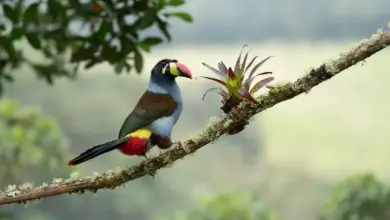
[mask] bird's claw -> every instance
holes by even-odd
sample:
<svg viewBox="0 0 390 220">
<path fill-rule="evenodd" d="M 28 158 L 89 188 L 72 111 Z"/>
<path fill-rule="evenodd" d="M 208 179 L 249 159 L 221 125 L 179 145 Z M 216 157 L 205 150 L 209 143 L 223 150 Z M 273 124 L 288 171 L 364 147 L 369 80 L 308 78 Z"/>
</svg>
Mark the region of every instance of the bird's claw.
<svg viewBox="0 0 390 220">
<path fill-rule="evenodd" d="M 154 181 L 155 174 L 153 173 L 148 173 L 148 175 L 150 175 Z"/>
<path fill-rule="evenodd" d="M 141 155 L 142 156 L 146 159 L 149 159 L 147 156 L 146 152 Z"/>
</svg>

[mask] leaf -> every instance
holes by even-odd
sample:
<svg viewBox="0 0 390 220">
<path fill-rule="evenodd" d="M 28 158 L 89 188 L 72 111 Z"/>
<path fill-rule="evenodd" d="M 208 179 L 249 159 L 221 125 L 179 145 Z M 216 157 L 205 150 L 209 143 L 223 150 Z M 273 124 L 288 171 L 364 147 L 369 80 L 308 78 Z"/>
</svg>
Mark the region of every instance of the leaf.
<svg viewBox="0 0 390 220">
<path fill-rule="evenodd" d="M 125 61 L 125 67 L 127 72 L 131 72 L 129 71 L 133 68 L 132 67 L 129 63 Z"/>
<path fill-rule="evenodd" d="M 259 103 L 257 101 L 246 89 L 242 88 L 243 89 L 238 90 L 238 92 L 242 97 L 242 98 L 246 99 L 251 102 L 255 104 Z"/>
<path fill-rule="evenodd" d="M 154 10 L 147 10 L 149 11 L 145 11 L 144 14 L 141 19 L 138 27 L 142 30 L 143 29 L 145 29 L 149 27 L 155 22 L 157 15 L 156 11 Z"/>
<path fill-rule="evenodd" d="M 218 93 L 222 96 L 224 101 L 228 100 L 229 98 L 229 93 L 222 89 L 220 89 Z"/>
<path fill-rule="evenodd" d="M 171 42 L 171 36 L 167 28 L 168 28 L 168 24 L 162 20 L 158 17 L 157 18 L 157 23 L 158 27 L 162 32 L 169 42 L 170 40 Z"/>
<path fill-rule="evenodd" d="M 102 61 L 106 61 L 110 64 L 113 65 L 117 63 L 119 59 L 120 60 L 125 59 L 127 56 L 129 52 L 127 52 L 128 50 L 127 46 L 122 46 L 123 44 L 121 41 L 121 51 L 118 51 L 116 47 L 108 42 L 104 42 L 102 50 L 100 54 L 102 59 Z M 93 56 L 94 52 L 92 50 L 92 54 L 88 56 Z M 85 58 L 88 59 L 90 58 Z"/>
<path fill-rule="evenodd" d="M 221 62 L 218 63 L 218 69 L 223 73 L 227 75 L 228 74 L 228 70 L 225 64 L 221 61 Z"/>
<path fill-rule="evenodd" d="M 126 62 L 127 61 L 123 60 L 119 62 L 115 65 L 115 69 L 114 67 L 116 73 L 119 74 L 122 72 L 125 67 Z"/>
<path fill-rule="evenodd" d="M 144 50 L 144 51 L 149 53 L 150 51 L 150 45 L 140 42 L 138 45 L 140 48 Z"/>
<path fill-rule="evenodd" d="M 41 49 L 41 42 L 38 37 L 38 34 L 36 33 L 26 33 L 25 36 L 30 44 L 31 44 L 32 47 L 38 50 Z"/>
<path fill-rule="evenodd" d="M 204 100 L 204 98 L 205 98 L 207 94 L 211 92 L 220 89 L 216 87 L 212 87 L 212 88 L 207 89 L 202 97 L 202 100 Z"/>
<path fill-rule="evenodd" d="M 39 3 L 33 3 L 32 5 L 31 3 L 25 11 L 23 15 L 23 21 L 24 25 L 25 25 L 30 22 L 32 22 L 36 23 L 38 15 L 38 11 Z"/>
<path fill-rule="evenodd" d="M 252 77 L 252 76 L 260 66 L 264 63 L 273 56 L 270 56 L 266 58 L 253 67 L 253 68 L 248 77 L 248 79 Z"/>
<path fill-rule="evenodd" d="M 9 39 L 4 39 L 2 43 L 2 46 L 7 53 L 8 55 L 11 59 L 15 59 L 16 54 L 16 50 L 14 45 L 12 41 L 8 38 Z"/>
<path fill-rule="evenodd" d="M 20 0 L 18 0 L 16 4 L 15 3 L 14 12 L 16 17 L 16 21 L 15 19 L 14 23 L 19 23 L 20 21 L 20 17 L 21 19 L 22 12 L 24 8 L 24 1 Z"/>
<path fill-rule="evenodd" d="M 23 29 L 19 27 L 16 27 L 12 30 L 11 35 L 12 40 L 16 40 L 20 39 L 23 35 L 24 31 Z"/>
<path fill-rule="evenodd" d="M 65 10 L 61 2 L 59 1 L 54 0 L 51 0 L 47 1 L 47 14 L 53 18 L 53 19 L 57 19 L 60 15 L 62 10 Z"/>
<path fill-rule="evenodd" d="M 217 74 L 220 78 L 225 80 L 226 78 L 225 74 L 218 70 L 214 68 L 203 62 L 202 61 L 202 65 L 203 65 L 213 72 L 213 73 Z"/>
<path fill-rule="evenodd" d="M 214 78 L 210 77 L 198 76 L 199 77 L 211 80 L 219 83 L 226 87 L 227 86 L 225 82 L 219 79 Z"/>
<path fill-rule="evenodd" d="M 159 44 L 164 41 L 159 37 L 147 37 L 138 44 L 144 51 L 149 52 L 150 52 L 150 46 Z"/>
<path fill-rule="evenodd" d="M 250 51 L 248 51 L 245 56 L 243 61 L 241 65 L 241 69 L 240 67 L 242 74 L 244 74 L 244 71 L 247 59 L 249 52 Z"/>
<path fill-rule="evenodd" d="M 54 65 L 50 64 L 38 64 L 33 63 L 31 66 L 37 73 L 39 77 L 43 77 L 49 85 L 53 85 L 53 74 L 56 70 L 56 68 Z"/>
<path fill-rule="evenodd" d="M 245 84 L 247 87 L 248 88 L 250 87 L 254 79 L 258 76 L 272 74 L 272 72 L 264 72 L 257 74 L 253 76 L 252 77 L 247 79 L 245 83 Z"/>
<path fill-rule="evenodd" d="M 107 33 L 111 31 L 112 29 L 112 23 L 106 20 L 104 20 L 101 25 L 99 30 L 97 34 L 100 41 L 104 41 L 106 38 Z"/>
<path fill-rule="evenodd" d="M 259 57 L 257 56 L 255 56 L 250 62 L 248 65 L 245 69 L 244 73 L 248 71 L 248 70 L 252 65 L 254 61 Z"/>
<path fill-rule="evenodd" d="M 250 91 L 251 95 L 252 94 L 256 92 L 263 87 L 269 83 L 274 80 L 274 77 L 270 77 L 266 78 L 258 82 L 254 85 Z"/>
<path fill-rule="evenodd" d="M 240 67 L 241 59 L 242 52 L 243 50 L 247 45 L 244 45 L 241 50 L 239 55 L 236 61 L 235 67 L 234 70 L 235 73 L 238 78 L 241 78 L 242 74 Z"/>
<path fill-rule="evenodd" d="M 2 32 L 6 30 L 6 28 L 5 24 L 1 22 L 0 25 L 0 35 L 1 33 Z"/>
<path fill-rule="evenodd" d="M 161 43 L 164 41 L 159 37 L 148 37 L 143 40 L 142 41 L 143 44 L 152 45 L 156 45 Z"/>
<path fill-rule="evenodd" d="M 143 66 L 143 58 L 140 52 L 136 49 L 134 51 L 134 62 L 137 73 L 141 73 Z"/>
<path fill-rule="evenodd" d="M 89 69 L 92 68 L 96 63 L 97 65 L 97 63 L 96 59 L 90 59 L 92 60 L 88 60 L 85 65 L 84 67 L 85 69 Z"/>
<path fill-rule="evenodd" d="M 134 2 L 131 7 L 133 11 L 134 10 L 138 12 L 142 12 L 148 10 L 150 6 L 149 5 L 150 2 L 148 1 L 142 0 L 138 0 L 136 1 L 132 1 Z M 109 0 L 111 1 L 113 0 Z"/>
<path fill-rule="evenodd" d="M 166 4 L 170 6 L 179 6 L 184 4 L 186 2 L 183 0 L 171 0 L 166 3 Z"/>
<path fill-rule="evenodd" d="M 121 49 L 122 47 L 121 54 L 122 56 L 127 57 L 129 53 L 130 53 L 137 49 L 136 48 L 137 45 L 134 43 L 138 43 L 136 39 L 132 38 L 132 36 L 127 35 L 124 37 L 120 37 Z M 107 43 L 110 45 L 112 45 L 109 42 Z"/>
<path fill-rule="evenodd" d="M 231 67 L 229 67 L 228 72 L 229 79 L 235 79 L 236 78 L 233 71 Z"/>
<path fill-rule="evenodd" d="M 78 48 L 75 48 L 72 53 L 71 56 L 70 62 L 77 62 L 84 61 L 92 57 L 95 52 L 95 50 L 94 49 L 90 47 L 86 47 L 83 45 Z M 104 49 L 104 46 L 103 47 Z"/>
<path fill-rule="evenodd" d="M 173 16 L 181 19 L 182 20 L 189 22 L 192 22 L 193 20 L 192 16 L 189 14 L 185 12 L 171 12 L 163 14 L 168 17 Z"/>
<path fill-rule="evenodd" d="M 3 4 L 3 9 L 4 15 L 14 23 L 16 23 L 17 19 L 18 19 L 18 15 L 16 10 L 9 5 L 7 4 Z"/>
</svg>

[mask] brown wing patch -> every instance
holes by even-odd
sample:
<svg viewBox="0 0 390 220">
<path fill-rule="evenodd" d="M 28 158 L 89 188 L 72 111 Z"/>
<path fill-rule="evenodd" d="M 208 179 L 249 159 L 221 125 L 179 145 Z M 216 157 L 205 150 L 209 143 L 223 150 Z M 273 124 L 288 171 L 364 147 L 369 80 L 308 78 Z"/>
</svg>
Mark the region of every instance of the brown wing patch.
<svg viewBox="0 0 390 220">
<path fill-rule="evenodd" d="M 151 111 L 157 113 L 162 116 L 166 116 L 171 115 L 178 105 L 176 101 L 174 100 L 173 99 L 171 95 L 167 94 L 162 94 L 154 93 L 147 91 L 146 91 L 140 99 L 135 107 L 135 109 L 142 109 L 146 111 Z"/>
<path fill-rule="evenodd" d="M 128 115 L 123 124 L 119 132 L 118 137 L 123 137 L 136 130 L 148 125 L 159 118 L 171 115 L 178 106 L 177 102 L 168 94 L 159 94 L 146 91 L 140 99 L 136 105 L 133 111 Z"/>
</svg>

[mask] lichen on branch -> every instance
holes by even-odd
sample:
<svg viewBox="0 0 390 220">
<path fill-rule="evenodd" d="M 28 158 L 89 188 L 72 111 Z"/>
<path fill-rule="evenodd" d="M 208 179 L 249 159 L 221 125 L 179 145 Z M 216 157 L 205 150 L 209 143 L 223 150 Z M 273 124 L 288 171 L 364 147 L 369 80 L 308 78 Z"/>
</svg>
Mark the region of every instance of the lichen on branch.
<svg viewBox="0 0 390 220">
<path fill-rule="evenodd" d="M 357 46 L 342 54 L 336 59 L 323 64 L 320 67 L 312 69 L 305 75 L 293 82 L 272 86 L 267 94 L 260 96 L 258 104 L 247 102 L 242 102 L 239 106 L 238 111 L 233 111 L 228 114 L 222 119 L 214 120 L 205 127 L 200 133 L 189 139 L 183 142 L 178 142 L 169 150 L 158 156 L 151 158 L 145 160 L 136 165 L 124 168 L 125 169 L 118 168 L 112 171 L 108 171 L 102 174 L 97 174 L 91 177 L 79 178 L 75 174 L 70 178 L 65 180 L 57 179 L 50 184 L 43 184 L 40 186 L 34 186 L 31 184 L 23 184 L 19 187 L 13 186 L 9 186 L 5 191 L 0 193 L 0 205 L 15 203 L 24 203 L 28 201 L 54 196 L 67 193 L 83 193 L 87 191 L 95 192 L 100 189 L 113 189 L 125 183 L 148 174 L 154 174 L 160 169 L 168 166 L 177 160 L 183 158 L 210 143 L 214 142 L 220 137 L 229 131 L 229 128 L 236 123 L 242 121 L 246 121 L 256 114 L 284 101 L 291 99 L 301 94 L 306 93 L 314 87 L 338 74 L 344 70 L 366 59 L 390 45 L 390 29 L 384 32 L 382 30 L 375 34 L 369 39 L 361 41 Z"/>
</svg>

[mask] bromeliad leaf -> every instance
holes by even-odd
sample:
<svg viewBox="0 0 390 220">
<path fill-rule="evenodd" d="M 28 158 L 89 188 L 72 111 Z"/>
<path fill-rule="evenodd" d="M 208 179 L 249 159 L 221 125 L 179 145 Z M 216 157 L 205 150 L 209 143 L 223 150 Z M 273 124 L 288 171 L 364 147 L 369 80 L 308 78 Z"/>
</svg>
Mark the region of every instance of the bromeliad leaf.
<svg viewBox="0 0 390 220">
<path fill-rule="evenodd" d="M 247 72 L 254 62 L 258 57 L 259 56 L 255 56 L 250 62 L 246 68 L 245 67 L 245 72 Z"/>
<path fill-rule="evenodd" d="M 262 88 L 266 85 L 274 80 L 274 77 L 269 77 L 264 79 L 263 79 L 255 84 L 250 91 L 251 95 L 252 94 L 256 92 Z"/>
<path fill-rule="evenodd" d="M 236 76 L 231 67 L 229 67 L 228 72 L 229 79 L 230 79 L 233 80 L 231 79 L 235 80 L 236 78 Z"/>
<path fill-rule="evenodd" d="M 253 76 L 252 77 L 247 79 L 244 84 L 245 87 L 249 89 L 250 85 L 252 85 L 253 80 L 258 76 L 272 74 L 272 72 L 264 72 L 257 74 Z"/>
<path fill-rule="evenodd" d="M 226 75 L 228 74 L 228 70 L 225 64 L 221 61 L 221 62 L 218 63 L 218 69 L 223 73 Z"/>
<path fill-rule="evenodd" d="M 254 66 L 248 77 L 248 79 L 252 77 L 252 76 L 260 66 L 264 63 L 273 56 L 270 56 L 260 62 L 256 65 Z"/>
<path fill-rule="evenodd" d="M 225 86 L 227 86 L 227 84 L 223 81 L 219 79 L 214 78 L 210 77 L 200 76 L 198 77 L 209 79 L 219 83 Z"/>
<path fill-rule="evenodd" d="M 225 79 L 226 78 L 224 73 L 212 67 L 205 63 L 203 63 L 201 64 L 207 67 L 207 68 L 216 74 L 222 79 Z M 203 78 L 208 78 L 206 77 L 205 77 Z"/>
<path fill-rule="evenodd" d="M 257 104 L 257 101 L 256 100 L 247 89 L 243 88 L 242 88 L 239 90 L 238 91 L 242 97 L 255 104 Z"/>
<path fill-rule="evenodd" d="M 224 90 L 220 89 L 218 93 L 223 97 L 223 101 L 225 101 L 229 99 L 229 93 Z"/>
<path fill-rule="evenodd" d="M 235 68 L 234 67 L 234 72 L 236 76 L 236 78 L 241 78 L 243 74 L 243 70 L 242 72 L 240 65 L 241 61 L 241 57 L 243 49 L 248 45 L 244 45 L 241 50 L 239 55 L 236 61 Z"/>
<path fill-rule="evenodd" d="M 244 72 L 247 59 L 248 55 L 249 55 L 249 51 L 248 51 L 245 56 L 244 59 L 243 63 L 241 64 L 241 68 L 240 68 L 242 73 L 245 74 L 245 72 Z"/>
<path fill-rule="evenodd" d="M 202 98 L 203 101 L 204 99 L 208 93 L 212 92 L 213 91 L 218 90 L 220 89 L 216 87 L 212 87 L 212 88 L 207 89 Z"/>
</svg>

